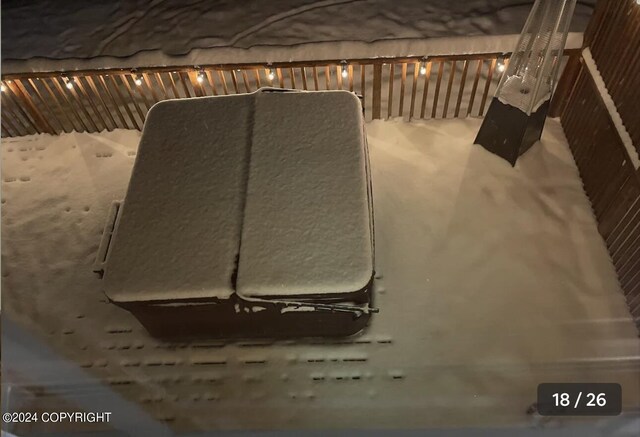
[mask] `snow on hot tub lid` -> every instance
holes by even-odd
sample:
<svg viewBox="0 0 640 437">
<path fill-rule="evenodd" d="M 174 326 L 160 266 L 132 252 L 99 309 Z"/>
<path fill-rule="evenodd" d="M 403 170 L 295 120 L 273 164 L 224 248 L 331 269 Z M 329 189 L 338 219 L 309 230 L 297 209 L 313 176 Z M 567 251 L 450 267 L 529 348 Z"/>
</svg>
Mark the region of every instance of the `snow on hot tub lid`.
<svg viewBox="0 0 640 437">
<path fill-rule="evenodd" d="M 275 297 L 359 291 L 367 285 L 372 275 L 372 241 L 365 141 L 363 134 L 361 106 L 356 96 L 347 92 L 259 92 L 251 94 L 169 101 L 158 104 L 149 112 L 125 202 L 117 221 L 105 268 L 105 292 L 115 302 L 158 301 L 208 298 L 227 299 L 235 292 L 233 280 L 237 270 L 237 292 L 244 297 Z"/>
<path fill-rule="evenodd" d="M 367 152 L 363 126 L 362 105 L 353 93 L 335 92 L 266 94 L 257 96 L 254 120 L 254 132 L 240 255 L 237 290 L 239 294 L 248 297 L 271 297 L 353 293 L 363 290 L 371 280 L 373 272 L 372 255 L 373 250 Z"/>
<path fill-rule="evenodd" d="M 252 96 L 226 97 L 163 101 L 150 110 L 145 124 L 129 186 L 109 250 L 104 275 L 106 294 L 114 301 L 144 301 L 183 298 L 227 298 L 234 292 L 230 279 L 236 267 L 246 176 L 244 163 L 249 143 L 248 130 L 237 128 L 238 120 L 248 120 L 252 110 Z"/>
</svg>

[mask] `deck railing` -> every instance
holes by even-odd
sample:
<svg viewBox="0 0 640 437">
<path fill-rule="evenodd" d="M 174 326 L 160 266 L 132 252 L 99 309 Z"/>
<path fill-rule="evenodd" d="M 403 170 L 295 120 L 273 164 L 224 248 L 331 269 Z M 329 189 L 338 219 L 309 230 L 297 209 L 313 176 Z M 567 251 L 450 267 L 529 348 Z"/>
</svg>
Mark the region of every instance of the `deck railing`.
<svg viewBox="0 0 640 437">
<path fill-rule="evenodd" d="M 640 7 L 635 0 L 599 0 L 591 22 L 585 34 L 585 46 L 589 47 L 598 71 L 588 68 L 582 57 L 573 60 L 567 67 L 556 94 L 568 97 L 556 106 L 588 196 L 599 224 L 599 230 L 608 248 L 630 311 L 640 330 L 640 169 L 635 166 L 630 154 L 640 151 L 640 57 L 637 52 L 640 45 Z M 632 143 L 623 140 L 609 107 L 602 97 L 600 89 L 593 74 L 601 76 Z"/>
<path fill-rule="evenodd" d="M 367 120 L 395 117 L 418 119 L 483 116 L 509 61 L 510 54 L 484 53 L 483 54 L 413 57 L 277 63 L 266 65 L 251 64 L 145 68 L 137 70 L 96 70 L 15 74 L 2 76 L 2 136 L 20 136 L 39 133 L 59 134 L 63 132 L 96 132 L 120 128 L 141 130 L 149 108 L 159 100 L 251 92 L 264 86 L 305 90 L 350 90 L 362 96 Z M 578 55 L 576 51 L 567 51 L 565 57 Z"/>
<path fill-rule="evenodd" d="M 618 111 L 625 122 L 625 126 L 633 141 L 636 148 L 640 153 L 640 4 L 635 0 L 598 0 L 593 18 L 585 34 L 585 43 L 590 49 L 611 96 L 615 102 Z"/>
</svg>

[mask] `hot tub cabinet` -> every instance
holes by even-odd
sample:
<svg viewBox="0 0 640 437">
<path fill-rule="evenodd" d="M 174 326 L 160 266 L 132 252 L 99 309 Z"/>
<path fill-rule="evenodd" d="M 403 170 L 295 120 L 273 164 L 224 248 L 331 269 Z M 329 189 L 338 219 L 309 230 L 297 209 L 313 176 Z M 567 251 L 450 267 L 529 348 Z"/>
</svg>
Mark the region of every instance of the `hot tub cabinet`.
<svg viewBox="0 0 640 437">
<path fill-rule="evenodd" d="M 114 303 L 132 312 L 152 335 L 166 337 L 278 337 L 350 335 L 364 328 L 372 312 L 373 252 L 373 221 L 368 158 L 360 100 L 354 94 L 342 91 L 302 92 L 263 89 L 251 94 L 165 101 L 154 106 L 148 114 L 125 201 L 113 204 L 94 269 L 102 273 L 105 294 Z"/>
</svg>

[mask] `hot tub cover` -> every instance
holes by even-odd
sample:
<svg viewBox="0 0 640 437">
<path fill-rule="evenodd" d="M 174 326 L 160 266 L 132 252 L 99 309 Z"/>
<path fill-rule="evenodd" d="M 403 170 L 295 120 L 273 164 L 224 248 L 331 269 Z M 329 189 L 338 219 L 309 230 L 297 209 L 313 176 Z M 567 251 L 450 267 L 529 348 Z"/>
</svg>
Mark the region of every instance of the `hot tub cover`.
<svg viewBox="0 0 640 437">
<path fill-rule="evenodd" d="M 116 303 L 141 302 L 162 303 L 228 299 L 235 294 L 245 299 L 302 300 L 345 297 L 366 289 L 373 275 L 373 225 L 366 144 L 363 128 L 362 107 L 356 95 L 345 91 L 299 92 L 264 89 L 250 94 L 165 101 L 155 105 L 148 114 L 126 198 L 117 216 L 103 266 L 105 294 Z"/>
</svg>

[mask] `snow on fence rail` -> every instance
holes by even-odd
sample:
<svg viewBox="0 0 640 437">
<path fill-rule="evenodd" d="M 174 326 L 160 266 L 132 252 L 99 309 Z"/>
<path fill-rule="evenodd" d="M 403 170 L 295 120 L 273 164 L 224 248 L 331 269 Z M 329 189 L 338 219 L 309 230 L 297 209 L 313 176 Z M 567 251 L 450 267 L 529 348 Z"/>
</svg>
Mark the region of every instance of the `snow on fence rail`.
<svg viewBox="0 0 640 437">
<path fill-rule="evenodd" d="M 141 130 L 149 108 L 159 100 L 250 92 L 265 86 L 306 90 L 351 90 L 362 96 L 367 120 L 394 117 L 413 119 L 483 116 L 509 61 L 510 54 L 486 53 L 482 54 L 437 56 L 278 63 L 263 65 L 250 64 L 171 67 L 125 70 L 120 69 L 14 74 L 2 76 L 2 137 L 10 137 L 41 133 L 59 134 L 63 132 L 95 132 L 120 128 Z M 578 55 L 577 51 L 568 50 L 564 57 Z"/>
</svg>

